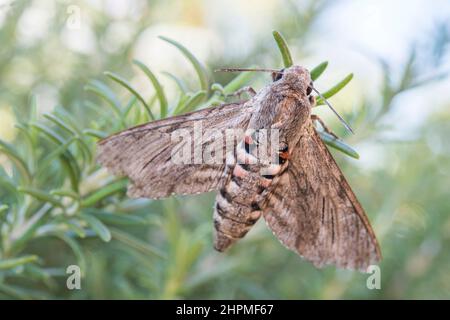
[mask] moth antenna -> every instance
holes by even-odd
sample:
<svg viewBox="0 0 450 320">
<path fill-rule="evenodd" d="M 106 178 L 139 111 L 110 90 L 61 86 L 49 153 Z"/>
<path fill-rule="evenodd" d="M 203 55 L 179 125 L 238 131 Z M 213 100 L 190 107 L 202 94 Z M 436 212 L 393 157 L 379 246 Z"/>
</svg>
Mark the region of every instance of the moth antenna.
<svg viewBox="0 0 450 320">
<path fill-rule="evenodd" d="M 352 129 L 347 123 L 338 113 L 331 105 L 323 95 L 316 89 L 312 86 L 310 86 L 311 89 L 316 92 L 319 96 L 328 106 L 334 113 L 345 127 L 345 128 L 353 134 L 354 134 L 354 131 Z"/>
<path fill-rule="evenodd" d="M 278 73 L 282 73 L 282 71 L 273 69 L 261 68 L 220 68 L 222 69 L 217 69 L 213 71 L 216 72 L 265 72 Z"/>
</svg>

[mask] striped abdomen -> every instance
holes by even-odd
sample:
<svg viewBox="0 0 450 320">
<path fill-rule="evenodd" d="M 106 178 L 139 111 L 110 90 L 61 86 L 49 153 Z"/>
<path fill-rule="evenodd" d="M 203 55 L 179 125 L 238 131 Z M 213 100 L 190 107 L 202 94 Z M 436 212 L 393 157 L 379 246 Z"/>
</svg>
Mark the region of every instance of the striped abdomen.
<svg viewBox="0 0 450 320">
<path fill-rule="evenodd" d="M 250 148 L 254 142 L 250 136 L 246 135 L 243 142 L 237 145 L 236 150 L 236 157 L 238 161 L 228 161 L 226 180 L 217 194 L 213 215 L 215 232 L 214 246 L 217 251 L 224 251 L 237 240 L 245 236 L 261 215 L 261 209 L 258 204 L 261 193 L 271 184 L 274 177 L 280 173 L 280 171 L 286 167 L 287 153 L 287 149 L 280 152 L 280 163 L 270 166 L 262 175 L 260 170 L 262 166 L 255 164 L 248 164 L 249 157 L 253 157 Z"/>
</svg>

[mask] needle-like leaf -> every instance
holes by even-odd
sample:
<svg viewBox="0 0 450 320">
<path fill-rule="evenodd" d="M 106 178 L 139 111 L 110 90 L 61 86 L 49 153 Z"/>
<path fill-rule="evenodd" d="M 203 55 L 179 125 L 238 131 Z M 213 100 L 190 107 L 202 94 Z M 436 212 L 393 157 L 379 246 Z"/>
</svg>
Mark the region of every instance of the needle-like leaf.
<svg viewBox="0 0 450 320">
<path fill-rule="evenodd" d="M 352 79 L 353 77 L 353 73 L 352 73 L 348 75 L 334 86 L 328 90 L 322 93 L 322 96 L 327 99 L 333 96 L 343 89 Z M 321 105 L 325 104 L 325 102 L 320 96 L 317 100 L 316 105 Z"/>
<path fill-rule="evenodd" d="M 112 72 L 107 71 L 103 73 L 114 81 L 121 85 L 125 88 L 137 98 L 142 104 L 153 121 L 155 118 L 150 108 L 144 99 L 139 93 L 132 85 L 132 84 L 128 82 L 128 80 L 117 74 Z"/>
<path fill-rule="evenodd" d="M 159 38 L 173 45 L 179 49 L 186 58 L 190 61 L 194 68 L 198 76 L 200 84 L 201 89 L 207 92 L 209 88 L 209 83 L 208 76 L 204 67 L 203 66 L 195 56 L 185 47 L 176 41 L 169 38 L 163 36 L 159 36 Z"/>
<path fill-rule="evenodd" d="M 281 33 L 277 31 L 273 31 L 273 36 L 277 44 L 283 59 L 284 67 L 288 68 L 289 67 L 293 65 L 293 62 L 291 54 L 285 39 L 284 38 L 281 34 Z"/>
<path fill-rule="evenodd" d="M 160 110 L 161 118 L 163 118 L 167 115 L 168 103 L 162 86 L 155 75 L 153 73 L 146 65 L 138 60 L 133 60 L 133 63 L 141 69 L 146 75 L 152 83 L 158 97 L 160 105 Z"/>
<path fill-rule="evenodd" d="M 320 76 L 324 72 L 328 65 L 328 61 L 324 61 L 315 67 L 311 70 L 310 74 L 312 81 L 313 81 L 317 80 Z"/>
</svg>

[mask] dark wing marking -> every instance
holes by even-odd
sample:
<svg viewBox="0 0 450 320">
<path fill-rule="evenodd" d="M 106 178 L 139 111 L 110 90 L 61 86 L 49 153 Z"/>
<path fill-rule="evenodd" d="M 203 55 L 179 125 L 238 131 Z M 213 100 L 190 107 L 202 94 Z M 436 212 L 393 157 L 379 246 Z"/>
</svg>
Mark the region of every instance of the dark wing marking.
<svg viewBox="0 0 450 320">
<path fill-rule="evenodd" d="M 332 156 L 318 135 L 310 124 L 306 124 L 307 134 L 303 135 L 294 149 L 289 161 L 289 167 L 274 183 L 274 187 L 268 190 L 266 197 L 263 201 L 263 214 L 268 225 L 278 239 L 287 247 L 319 267 L 329 264 L 333 264 L 341 268 L 356 269 L 363 271 L 371 264 L 378 262 L 382 258 L 376 238 L 363 209 L 350 187 Z"/>
<path fill-rule="evenodd" d="M 203 134 L 206 134 L 205 130 L 211 130 L 215 129 L 222 133 L 226 129 L 246 128 L 251 112 L 252 107 L 247 103 L 235 103 L 212 107 L 186 114 L 155 121 L 120 132 L 100 141 L 98 145 L 98 159 L 100 163 L 109 169 L 115 174 L 128 176 L 132 183 L 127 193 L 133 197 L 140 197 L 157 198 L 166 197 L 172 194 L 192 194 L 206 192 L 218 189 L 225 170 L 225 159 L 219 164 L 195 164 L 192 160 L 191 164 L 177 164 L 170 160 L 174 148 L 180 148 L 179 142 L 171 140 L 171 133 L 178 129 L 184 129 L 189 132 L 191 139 L 191 150 L 195 148 L 194 143 L 202 151 L 208 144 L 211 148 L 220 141 L 212 137 L 204 136 L 202 141 L 193 137 L 194 125 L 201 121 Z"/>
</svg>

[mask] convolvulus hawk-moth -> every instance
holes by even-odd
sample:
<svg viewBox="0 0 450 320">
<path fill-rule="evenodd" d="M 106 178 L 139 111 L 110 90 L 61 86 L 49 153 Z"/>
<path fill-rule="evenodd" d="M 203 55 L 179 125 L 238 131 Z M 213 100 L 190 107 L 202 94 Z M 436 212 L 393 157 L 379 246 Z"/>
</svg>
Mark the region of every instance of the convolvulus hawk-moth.
<svg viewBox="0 0 450 320">
<path fill-rule="evenodd" d="M 329 264 L 344 268 L 363 270 L 382 259 L 376 238 L 363 209 L 333 158 L 315 130 L 311 109 L 315 102 L 312 93 L 314 89 L 308 70 L 300 66 L 293 66 L 273 73 L 273 81 L 246 101 L 221 105 L 170 118 L 155 121 L 120 132 L 99 142 L 98 160 L 114 173 L 127 176 L 132 180 L 128 192 L 131 197 L 163 198 L 175 194 L 194 194 L 218 190 L 214 207 L 215 249 L 222 251 L 244 236 L 262 215 L 275 236 L 287 247 L 319 267 Z M 275 161 L 260 158 L 256 149 L 261 144 L 260 135 L 263 130 L 276 131 L 278 140 L 276 144 L 268 144 L 271 151 L 276 153 Z M 174 152 L 190 150 L 191 148 L 199 150 L 209 149 L 214 151 L 215 162 L 198 162 L 192 154 L 182 163 L 172 161 Z M 218 143 L 217 132 L 225 136 L 225 130 L 242 130 L 242 134 L 230 149 Z M 181 142 L 173 138 L 173 134 L 181 131 L 186 135 L 194 137 Z M 195 139 L 194 128 L 201 122 L 202 139 Z"/>
</svg>

